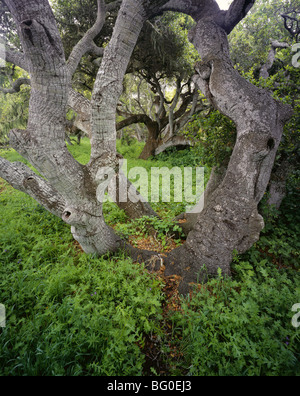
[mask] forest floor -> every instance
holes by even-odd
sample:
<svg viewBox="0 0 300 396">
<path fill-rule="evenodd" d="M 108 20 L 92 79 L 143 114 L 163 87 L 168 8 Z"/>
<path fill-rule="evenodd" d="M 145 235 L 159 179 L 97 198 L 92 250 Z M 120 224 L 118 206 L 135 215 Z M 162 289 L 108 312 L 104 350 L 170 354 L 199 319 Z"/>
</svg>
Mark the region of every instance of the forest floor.
<svg viewBox="0 0 300 396">
<path fill-rule="evenodd" d="M 178 293 L 179 277 L 164 277 L 164 267 L 157 273 L 151 274 L 122 254 L 115 257 L 97 258 L 86 255 L 72 237 L 68 226 L 47 212 L 24 194 L 14 190 L 0 179 L 0 302 L 7 307 L 7 327 L 0 331 L 0 375 L 136 375 L 184 375 L 217 376 L 248 375 L 265 376 L 300 375 L 300 330 L 292 326 L 293 306 L 300 302 L 300 232 L 299 193 L 295 190 L 285 200 L 280 213 L 271 213 L 262 205 L 261 210 L 267 221 L 259 242 L 243 256 L 235 255 L 232 264 L 232 279 L 221 274 L 204 285 L 199 285 L 185 298 Z M 154 208 L 162 218 L 158 221 L 144 219 L 130 222 L 114 203 L 103 205 L 106 222 L 135 247 L 166 254 L 186 241 L 172 221 L 179 211 L 178 205 L 157 203 Z M 88 159 L 88 145 L 84 143 L 82 147 L 73 147 L 83 163 Z M 132 165 L 140 164 L 136 148 L 127 147 Z M 174 166 L 174 162 L 149 160 L 144 166 L 158 165 Z M 12 160 L 21 160 L 14 151 L 0 153 Z M 185 161 L 188 162 L 190 154 L 186 153 Z M 154 231 L 149 231 L 149 220 Z"/>
</svg>

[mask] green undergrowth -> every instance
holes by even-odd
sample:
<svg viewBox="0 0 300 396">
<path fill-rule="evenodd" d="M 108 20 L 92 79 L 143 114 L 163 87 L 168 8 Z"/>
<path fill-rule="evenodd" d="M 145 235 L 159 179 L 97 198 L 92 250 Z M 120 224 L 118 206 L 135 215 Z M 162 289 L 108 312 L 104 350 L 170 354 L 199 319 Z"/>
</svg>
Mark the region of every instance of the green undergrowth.
<svg viewBox="0 0 300 396">
<path fill-rule="evenodd" d="M 173 363 L 173 373 L 178 375 L 183 372 L 193 376 L 300 376 L 300 332 L 292 326 L 292 318 L 295 313 L 291 311 L 295 303 L 300 301 L 299 274 L 284 270 L 280 271 L 266 260 L 259 259 L 254 262 L 239 260 L 233 265 L 234 273 L 234 278 L 225 278 L 220 273 L 218 278 L 212 279 L 205 285 L 200 286 L 187 298 L 182 300 L 180 311 L 174 312 L 171 316 L 175 336 L 173 342 L 182 353 L 185 359 L 180 359 Z"/>
<path fill-rule="evenodd" d="M 0 375 L 141 375 L 145 357 L 141 351 L 144 335 L 156 329 L 161 303 L 160 283 L 156 277 L 150 275 L 139 265 L 135 264 L 121 253 L 111 258 L 97 258 L 80 253 L 71 239 L 69 229 L 62 221 L 47 213 L 31 199 L 7 187 L 0 197 L 0 302 L 6 306 L 7 326 L 0 331 Z"/>
<path fill-rule="evenodd" d="M 124 169 L 128 176 L 131 182 L 136 183 L 139 191 L 139 177 L 129 174 L 133 168 L 141 168 L 147 172 L 148 178 L 148 196 L 144 197 L 151 202 L 151 168 L 157 168 L 161 169 L 164 168 L 171 169 L 178 166 L 182 171 L 182 175 L 184 175 L 183 166 L 198 167 L 204 167 L 204 185 L 209 181 L 210 169 L 197 162 L 194 154 L 189 149 L 185 150 L 179 151 L 174 156 L 174 150 L 163 153 L 156 157 L 145 160 L 138 159 L 145 144 L 135 141 L 130 142 L 130 145 L 124 144 L 121 140 L 117 140 L 117 150 L 127 161 L 127 165 Z M 185 200 L 185 192 L 182 193 L 182 202 L 176 202 L 174 198 L 174 191 L 175 187 L 173 178 L 171 175 L 170 202 L 162 202 L 163 186 L 161 177 L 159 182 L 160 186 L 158 202 L 152 202 L 151 204 L 154 210 L 164 219 L 170 221 L 179 214 L 185 212 L 186 208 L 194 205 L 198 201 L 191 202 Z M 67 145 L 69 151 L 77 161 L 84 165 L 88 163 L 90 158 L 91 150 L 90 140 L 86 137 L 81 140 L 81 145 L 74 144 L 72 145 Z M 1 150 L 1 156 L 12 162 L 16 161 L 20 161 L 34 169 L 27 160 L 22 157 L 13 149 Z M 110 201 L 108 204 L 108 210 L 104 209 L 104 212 L 109 212 L 111 211 L 118 212 L 121 217 L 123 216 L 116 205 L 109 205 Z M 196 192 L 195 187 L 196 186 L 195 171 L 193 171 L 193 195 Z"/>
<path fill-rule="evenodd" d="M 299 189 L 290 191 L 281 208 L 280 212 L 268 209 L 263 202 L 261 210 L 267 223 L 259 241 L 244 255 L 235 255 L 232 266 L 232 278 L 224 276 L 220 273 L 216 279 L 210 279 L 207 284 L 196 287 L 189 297 L 181 300 L 181 309 L 171 314 L 175 343 L 185 358 L 173 362 L 173 373 L 178 374 L 184 372 L 190 375 L 211 376 L 300 376 L 300 319 L 298 328 L 293 326 L 292 319 L 295 314 L 291 307 L 300 303 L 300 246 L 299 235 L 300 214 L 298 209 Z"/>
<path fill-rule="evenodd" d="M 203 285 L 198 285 L 188 297 L 177 298 L 174 305 L 168 301 L 164 281 L 156 275 L 150 274 L 121 252 L 111 257 L 98 258 L 84 254 L 72 238 L 69 227 L 63 221 L 48 213 L 31 198 L 0 181 L 0 303 L 6 307 L 6 327 L 0 329 L 0 375 L 38 375 L 103 376 L 114 375 L 137 376 L 152 373 L 159 375 L 274 376 L 300 375 L 300 330 L 292 325 L 293 305 L 300 303 L 299 247 L 299 191 L 295 185 L 291 186 L 280 212 L 267 210 L 265 204 L 260 208 L 267 223 L 260 239 L 245 255 L 234 255 L 231 279 L 220 274 Z M 156 231 L 156 238 L 163 242 L 168 232 L 173 232 L 171 220 L 178 210 L 175 204 L 157 204 L 162 220 L 139 219 L 130 224 L 125 214 L 114 203 L 104 203 L 104 215 L 107 222 L 127 238 L 133 235 L 147 237 L 149 220 Z M 81 162 L 87 163 L 89 155 L 89 145 L 84 143 L 80 146 L 74 146 L 75 153 L 81 150 Z M 138 148 L 131 148 L 127 163 L 138 164 Z M 171 168 L 175 163 L 173 159 L 166 156 L 157 161 Z M 20 160 L 16 152 L 10 151 L 3 154 L 14 160 Z M 149 361 L 152 349 L 156 351 L 153 361 Z M 154 165 L 155 161 L 151 158 L 147 163 Z M 186 151 L 184 162 L 191 154 Z M 149 346 L 149 340 L 155 340 L 155 344 Z"/>
</svg>

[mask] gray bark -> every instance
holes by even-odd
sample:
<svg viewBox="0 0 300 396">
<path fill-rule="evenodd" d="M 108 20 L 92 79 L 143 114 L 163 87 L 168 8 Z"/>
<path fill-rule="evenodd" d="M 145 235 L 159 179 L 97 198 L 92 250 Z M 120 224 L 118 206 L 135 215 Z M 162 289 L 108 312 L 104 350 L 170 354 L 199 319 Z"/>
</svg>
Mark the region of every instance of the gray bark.
<svg viewBox="0 0 300 396">
<path fill-rule="evenodd" d="M 221 27 L 225 24 L 219 21 L 220 15 L 214 17 L 208 16 L 199 20 L 190 37 L 200 54 L 203 61 L 198 67 L 198 76 L 196 81 L 201 90 L 216 108 L 235 122 L 237 129 L 237 141 L 225 176 L 220 186 L 213 192 L 207 205 L 198 218 L 195 226 L 188 236 L 186 244 L 182 247 L 172 252 L 170 258 L 175 264 L 167 267 L 166 274 L 180 273 L 183 278 L 181 290 L 187 292 L 189 282 L 196 282 L 201 266 L 205 265 L 209 274 L 216 274 L 219 267 L 224 273 L 230 275 L 230 265 L 234 249 L 241 254 L 249 249 L 258 239 L 264 223 L 257 210 L 257 206 L 263 196 L 268 184 L 275 157 L 282 135 L 284 123 L 291 117 L 291 108 L 274 100 L 269 93 L 250 84 L 240 76 L 231 63 L 226 31 Z M 176 261 L 176 257 L 185 257 L 185 265 Z"/>
<path fill-rule="evenodd" d="M 63 198 L 46 180 L 39 176 L 23 163 L 17 162 L 12 163 L 0 157 L 0 161 L 1 177 L 12 185 L 12 187 L 29 195 L 50 212 L 61 218 L 65 207 L 65 202 Z"/>
<path fill-rule="evenodd" d="M 117 104 L 122 91 L 122 86 L 123 80 L 129 61 L 146 18 L 144 12 L 144 5 L 142 1 L 134 1 L 129 0 L 122 3 L 113 34 L 109 44 L 105 49 L 102 63 L 96 78 L 91 102 L 92 110 L 92 117 L 91 140 L 92 145 L 91 158 L 89 165 L 89 169 L 95 177 L 100 166 L 109 166 L 116 167 L 116 128 L 115 121 Z"/>
<path fill-rule="evenodd" d="M 224 165 L 219 168 L 214 167 L 211 172 L 210 178 L 205 189 L 203 201 L 202 202 L 202 198 L 189 213 L 183 213 L 176 217 L 175 221 L 184 220 L 186 221 L 177 224 L 181 227 L 186 237 L 192 231 L 197 223 L 198 218 L 201 212 L 203 211 L 210 201 L 212 195 L 222 182 L 225 176 L 227 168 Z"/>
<path fill-rule="evenodd" d="M 82 95 L 74 90 L 70 89 L 69 94 L 69 99 L 68 104 L 70 108 L 77 112 L 77 115 L 74 121 L 75 126 L 85 132 L 91 139 L 91 102 Z M 132 219 L 139 218 L 143 216 L 157 217 L 157 215 L 149 203 L 144 200 L 137 203 L 131 201 L 129 198 L 127 202 L 121 202 L 119 194 L 119 190 L 118 189 L 115 195 L 117 205 L 123 210 L 124 210 L 127 216 Z M 126 187 L 128 195 L 132 189 L 136 191 L 135 196 L 139 195 L 138 193 L 133 185 L 126 178 L 123 173 L 119 174 L 117 171 L 117 180 L 122 182 Z M 118 125 L 116 125 L 116 130 L 118 129 Z"/>
<path fill-rule="evenodd" d="M 114 233 L 104 222 L 102 214 L 102 204 L 97 201 L 96 194 L 97 187 L 94 182 L 88 169 L 77 162 L 69 153 L 65 143 L 65 116 L 67 108 L 70 73 L 64 57 L 64 52 L 51 8 L 46 0 L 36 2 L 32 1 L 24 2 L 20 0 L 8 0 L 7 4 L 15 20 L 19 30 L 19 34 L 31 79 L 31 92 L 28 127 L 26 131 L 12 131 L 10 135 L 10 144 L 38 170 L 57 193 L 61 196 L 65 206 L 61 216 L 70 225 L 74 237 L 82 246 L 86 252 L 103 254 L 110 250 L 115 250 L 119 239 Z M 5 171 L 1 167 L 1 177 Z"/>
<path fill-rule="evenodd" d="M 279 210 L 283 200 L 286 196 L 287 191 L 286 188 L 287 181 L 293 168 L 288 159 L 285 159 L 279 163 L 278 167 L 272 174 L 268 190 L 269 196 L 268 201 L 268 205 L 274 207 Z"/>
<path fill-rule="evenodd" d="M 75 91 L 71 87 L 71 78 L 83 55 L 91 49 L 95 50 L 94 38 L 102 29 L 105 18 L 105 8 L 111 9 L 119 5 L 121 1 L 117 1 L 106 6 L 102 0 L 98 0 L 98 12 L 97 19 L 94 25 L 86 34 L 74 48 L 67 62 L 62 69 L 64 70 L 64 79 L 61 83 L 61 91 L 66 95 L 67 101 L 67 106 L 72 109 L 78 114 L 74 122 L 74 126 L 83 131 L 91 138 L 92 137 L 91 122 L 91 102 L 82 95 Z M 41 139 L 30 153 L 24 141 L 23 137 L 26 133 L 26 139 L 28 139 L 29 133 L 24 131 L 12 131 L 10 138 L 11 144 L 15 149 L 27 159 L 46 177 L 50 178 L 49 174 L 44 172 L 41 168 L 39 163 L 42 149 L 38 149 L 42 138 L 46 144 L 53 135 L 52 132 L 48 133 L 45 127 L 44 132 L 47 133 L 48 140 L 37 131 Z M 156 216 L 149 203 L 145 202 L 136 204 L 131 202 L 125 203 L 121 203 L 117 199 L 117 204 L 132 218 L 140 217 L 141 215 Z M 15 63 L 30 73 L 30 65 L 24 53 L 18 53 L 15 51 L 6 51 L 6 61 Z M 85 174 L 89 179 L 89 170 L 80 166 L 69 157 L 71 157 L 64 146 L 62 157 L 65 157 L 69 163 L 68 168 L 74 170 L 73 175 L 78 171 L 78 180 L 85 180 Z M 57 108 L 53 108 L 53 113 L 57 113 L 60 118 L 60 128 L 66 128 L 63 121 L 63 113 L 66 107 L 66 102 L 61 107 L 62 102 L 58 99 L 57 104 Z M 17 92 L 22 84 L 32 84 L 31 80 L 25 79 L 19 79 L 11 88 L 4 93 L 12 93 Z M 37 125 L 39 122 L 35 114 L 42 115 L 38 108 L 34 103 L 35 110 L 30 112 L 31 119 L 35 118 Z M 42 82 L 45 87 L 52 82 L 46 72 Z M 57 178 L 55 165 L 51 168 L 47 161 L 45 167 L 51 169 L 53 178 Z M 48 102 L 49 109 L 44 104 L 42 105 L 45 111 L 45 117 L 48 116 L 47 112 L 51 107 L 51 102 Z M 35 160 L 32 154 L 33 151 L 38 152 L 39 158 Z M 73 184 L 78 192 L 80 189 L 80 184 Z M 65 173 L 65 166 L 60 166 L 63 174 Z M 56 152 L 57 141 L 52 143 Z M 31 100 L 33 102 L 35 95 L 33 90 Z M 64 190 L 65 181 L 62 181 L 62 190 Z M 126 185 L 132 189 L 131 183 L 127 182 Z M 33 71 L 33 81 L 37 72 Z M 104 68 L 108 57 L 104 59 Z M 45 93 L 46 101 L 48 101 L 47 93 Z M 71 190 L 70 196 L 75 196 Z M 44 2 L 45 11 L 47 2 Z M 73 185 L 72 178 L 69 184 Z M 48 151 L 48 145 L 44 148 Z M 51 55 L 49 54 L 49 64 Z M 41 3 L 40 10 L 43 7 Z M 106 161 L 105 165 L 109 165 Z"/>
</svg>

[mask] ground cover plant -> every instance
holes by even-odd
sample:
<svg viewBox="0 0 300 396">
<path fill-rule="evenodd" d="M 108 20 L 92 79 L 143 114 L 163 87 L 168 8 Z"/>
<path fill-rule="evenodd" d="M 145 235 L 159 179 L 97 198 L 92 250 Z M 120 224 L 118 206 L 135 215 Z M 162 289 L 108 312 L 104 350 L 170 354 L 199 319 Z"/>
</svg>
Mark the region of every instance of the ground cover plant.
<svg viewBox="0 0 300 396">
<path fill-rule="evenodd" d="M 300 332 L 290 324 L 293 316 L 292 306 L 300 300 L 299 250 L 299 214 L 292 205 L 297 204 L 298 194 L 293 185 L 280 214 L 269 210 L 267 223 L 261 239 L 249 252 L 242 256 L 236 255 L 233 266 L 233 278 L 228 278 L 220 272 L 217 278 L 212 278 L 204 285 L 199 285 L 185 298 L 178 293 L 178 278 L 164 277 L 162 272 L 152 274 L 120 252 L 117 256 L 100 258 L 85 254 L 69 233 L 69 227 L 61 220 L 50 214 L 24 193 L 15 191 L 5 182 L 1 180 L 0 209 L 0 300 L 7 308 L 7 327 L 0 329 L 0 375 L 68 375 L 72 376 L 111 375 L 300 375 Z M 149 243 L 152 247 L 156 238 L 157 248 L 162 250 L 175 248 L 167 238 L 170 233 L 170 212 L 161 206 L 162 221 L 152 224 L 157 232 L 154 237 L 145 226 L 147 219 L 137 221 L 134 225 L 128 224 L 126 216 L 115 204 L 108 202 L 103 210 L 110 226 L 118 225 L 120 232 L 127 233 L 133 243 Z M 79 160 L 87 161 L 89 153 L 88 141 L 84 140 L 83 145 L 69 148 Z M 174 156 L 165 156 L 164 165 L 173 167 Z M 133 150 L 127 159 L 134 162 L 139 152 Z M 17 158 L 13 150 L 1 154 Z M 184 243 L 184 238 L 177 238 L 177 243 Z M 192 155 L 186 151 L 186 159 Z"/>
</svg>

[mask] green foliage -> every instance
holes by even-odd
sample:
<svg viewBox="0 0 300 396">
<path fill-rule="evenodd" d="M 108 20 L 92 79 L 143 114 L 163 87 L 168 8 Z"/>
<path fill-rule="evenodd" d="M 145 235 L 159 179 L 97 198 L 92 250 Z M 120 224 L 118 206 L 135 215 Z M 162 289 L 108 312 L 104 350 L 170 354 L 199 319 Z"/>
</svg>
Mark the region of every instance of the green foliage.
<svg viewBox="0 0 300 396">
<path fill-rule="evenodd" d="M 135 70 L 140 71 L 152 78 L 159 76 L 163 78 L 172 78 L 179 75 L 183 79 L 189 78 L 193 71 L 193 67 L 199 56 L 195 49 L 188 39 L 188 31 L 194 24 L 193 20 L 189 17 L 182 14 L 174 13 L 166 13 L 165 15 L 157 17 L 150 23 L 145 24 L 133 55 L 133 66 Z"/>
<path fill-rule="evenodd" d="M 144 359 L 140 348 L 143 344 L 144 334 L 155 330 L 160 313 L 160 303 L 161 297 L 159 281 L 154 277 L 146 273 L 142 266 L 133 263 L 120 254 L 110 259 L 92 257 L 78 252 L 73 245 L 68 227 L 60 220 L 49 214 L 26 196 L 9 188 L 1 194 L 0 212 L 0 302 L 6 306 L 7 316 L 7 326 L 0 330 L 0 371 L 2 375 L 135 375 L 141 375 Z"/>
<path fill-rule="evenodd" d="M 291 0 L 272 1 L 266 0 L 257 0 L 251 11 L 241 24 L 236 27 L 230 35 L 231 56 L 235 64 L 238 64 L 242 70 L 247 71 L 253 68 L 260 68 L 266 61 L 270 47 L 270 40 L 278 40 L 282 42 L 290 42 L 290 35 L 284 27 L 284 22 L 281 14 L 285 13 L 291 4 Z M 299 5 L 299 0 L 295 0 L 295 10 Z"/>
<path fill-rule="evenodd" d="M 120 253 L 113 257 L 97 258 L 83 254 L 73 241 L 67 225 L 47 212 L 26 195 L 12 189 L 2 182 L 0 188 L 0 303 L 5 304 L 7 311 L 7 326 L 0 330 L 0 374 L 5 375 L 65 375 L 76 376 L 99 375 L 139 375 L 144 374 L 146 334 L 157 335 L 158 349 L 172 375 L 244 375 L 248 376 L 299 375 L 300 342 L 299 331 L 291 326 L 291 307 L 300 301 L 299 256 L 299 193 L 296 187 L 299 180 L 295 177 L 291 182 L 288 195 L 279 214 L 262 203 L 261 210 L 266 220 L 266 227 L 259 242 L 243 256 L 235 256 L 232 268 L 233 279 L 221 275 L 196 289 L 188 298 L 181 298 L 180 310 L 162 313 L 163 296 L 161 281 Z M 149 225 L 155 229 L 156 237 L 162 244 L 174 230 L 172 205 L 158 205 L 163 220 L 144 218 L 129 223 L 125 214 L 115 204 L 107 202 L 103 207 L 106 221 L 128 237 L 150 236 Z M 176 165 L 173 153 L 156 162 L 138 160 L 134 149 L 128 159 L 129 167 L 145 164 L 149 168 L 158 164 L 171 167 Z M 82 149 L 82 163 L 89 159 L 89 144 L 84 140 L 82 146 L 70 147 L 76 159 Z M 172 347 L 181 353 L 174 359 L 170 352 L 170 331 Z M 10 151 L 5 154 L 12 159 L 18 159 L 16 152 Z M 119 150 L 127 148 L 119 142 Z"/>
<path fill-rule="evenodd" d="M 129 140 L 127 139 L 118 140 L 117 143 L 117 150 L 124 158 L 129 159 L 138 159 L 144 147 L 144 143 L 143 142 L 139 142 L 135 139 L 129 138 Z"/>
<path fill-rule="evenodd" d="M 25 129 L 27 124 L 28 116 L 28 111 L 30 91 L 30 87 L 22 87 L 20 92 L 12 95 L 0 93 L 0 146 L 8 144 L 8 133 L 13 129 Z"/>
<path fill-rule="evenodd" d="M 272 40 L 277 40 L 281 42 L 286 42 L 292 45 L 293 41 L 284 26 L 282 14 L 292 8 L 298 9 L 300 5 L 299 0 L 292 1 L 286 0 L 280 2 L 264 0 L 258 0 L 246 19 L 234 29 L 230 36 L 230 48 L 233 61 L 241 75 L 253 84 L 271 92 L 274 98 L 292 106 L 294 110 L 294 117 L 285 125 L 283 137 L 278 152 L 274 170 L 281 165 L 282 161 L 288 159 L 294 174 L 299 165 L 299 144 L 300 140 L 299 119 L 299 92 L 300 76 L 299 69 L 292 66 L 292 55 L 291 48 L 277 50 L 274 63 L 269 72 L 270 76 L 266 80 L 259 77 L 260 68 L 267 62 Z M 186 129 L 185 133 L 191 138 L 196 138 L 195 151 L 204 162 L 211 167 L 228 163 L 236 140 L 236 130 L 232 121 L 218 112 L 214 111 L 204 118 L 196 116 Z"/>
<path fill-rule="evenodd" d="M 195 292 L 192 298 L 183 300 L 182 305 L 183 312 L 173 315 L 174 326 L 182 332 L 183 338 L 182 345 L 185 355 L 185 366 L 189 371 L 189 375 L 212 376 L 254 376 L 295 375 L 300 374 L 299 358 L 300 352 L 299 346 L 300 334 L 291 324 L 292 315 L 291 308 L 300 298 L 299 277 L 296 273 L 292 276 L 269 265 L 266 259 L 253 263 L 237 261 L 234 268 L 236 278 L 241 277 L 240 281 L 224 278 L 220 273 L 218 279 L 211 279 L 206 285 L 202 286 L 200 292 Z"/>
<path fill-rule="evenodd" d="M 85 165 L 89 162 L 91 153 L 91 147 L 90 140 L 86 137 L 85 137 L 81 139 L 81 143 L 79 147 L 79 145 L 68 145 L 68 149 L 69 151 L 77 161 L 84 165 Z"/>
<path fill-rule="evenodd" d="M 194 167 L 201 166 L 205 166 L 202 161 L 203 157 L 199 156 L 196 150 L 189 148 L 183 150 L 179 150 L 175 147 L 171 147 L 156 156 L 152 159 L 168 163 L 172 167 L 180 166 L 185 166 L 189 167 L 194 166 Z"/>
<path fill-rule="evenodd" d="M 21 87 L 20 92 L 13 94 L 5 94 L 0 91 L 0 147 L 8 145 L 8 135 L 11 129 L 25 129 L 27 124 L 30 93 L 30 87 L 25 85 Z M 28 78 L 28 75 L 24 71 L 17 67 L 11 65 L 7 63 L 5 67 L 0 69 L 0 86 L 6 89 L 10 89 L 12 84 L 11 80 L 16 80 L 19 78 Z M 5 13 L 1 16 L 5 15 Z"/>
<path fill-rule="evenodd" d="M 156 240 L 161 243 L 161 247 L 165 248 L 169 239 L 176 234 L 178 236 L 177 243 L 180 243 L 180 236 L 182 236 L 182 229 L 177 225 L 175 225 L 172 219 L 162 219 L 155 217 L 142 216 L 142 217 L 123 224 L 120 223 L 119 222 L 115 228 L 116 232 L 120 234 L 124 238 L 128 238 L 131 236 L 146 238 L 150 235 L 154 235 Z"/>
<path fill-rule="evenodd" d="M 299 189 L 295 189 L 293 185 L 290 185 L 287 196 L 284 200 L 279 210 L 269 207 L 264 200 L 260 206 L 260 210 L 266 222 L 266 226 L 262 232 L 260 240 L 256 244 L 256 250 L 251 249 L 247 254 L 250 255 L 256 251 L 260 251 L 264 258 L 269 260 L 280 268 L 282 267 L 287 268 L 291 267 L 299 271 L 300 269 L 300 242 L 298 237 L 300 233 L 300 227 L 299 200 L 300 196 Z M 299 175 L 298 177 L 297 183 L 299 187 Z"/>
<path fill-rule="evenodd" d="M 300 332 L 291 325 L 291 307 L 300 301 L 299 256 L 299 172 L 296 165 L 287 184 L 288 195 L 278 213 L 262 203 L 261 210 L 267 223 L 259 242 L 244 255 L 234 257 L 232 279 L 220 275 L 198 287 L 189 297 L 181 299 L 180 310 L 162 315 L 162 285 L 158 279 L 120 253 L 112 257 L 97 258 L 83 254 L 73 240 L 68 226 L 48 213 L 27 196 L 13 190 L 0 181 L 0 302 L 7 307 L 7 326 L 0 330 L 0 375 L 105 375 L 142 375 L 145 361 L 145 335 L 159 334 L 158 341 L 172 374 L 246 376 L 300 375 Z M 274 97 L 294 106 L 295 115 L 286 127 L 276 163 L 287 156 L 295 166 L 299 155 L 299 71 L 291 67 L 291 54 L 288 49 L 278 52 L 268 81 L 258 80 L 259 67 L 266 61 L 269 48 L 269 39 L 289 40 L 280 16 L 281 9 L 290 1 L 276 2 L 260 0 L 250 17 L 234 30 L 230 39 L 233 58 L 239 70 L 250 82 L 273 91 Z M 149 171 L 151 167 L 196 166 L 200 164 L 210 167 L 228 162 L 236 138 L 233 123 L 215 111 L 205 119 L 194 118 L 187 133 L 200 139 L 200 143 L 190 150 L 177 152 L 171 150 L 147 161 L 138 160 L 144 144 L 125 138 L 117 142 L 117 149 L 128 161 L 128 170 L 136 166 L 143 166 Z M 184 16 L 168 14 L 152 22 L 151 29 L 146 27 L 132 59 L 143 59 L 149 73 L 161 72 L 164 77 L 188 74 L 195 59 L 187 42 L 186 29 L 191 22 Z M 144 237 L 153 232 L 164 247 L 170 234 L 180 231 L 170 220 L 184 210 L 184 206 L 173 202 L 152 204 L 162 219 L 144 218 L 129 223 L 125 213 L 108 201 L 104 206 L 105 221 L 125 237 Z M 83 33 L 90 27 L 95 15 L 96 1 L 73 2 L 57 0 L 56 16 L 64 34 L 63 39 L 67 55 Z M 17 96 L 0 96 L 0 145 L 10 128 L 22 128 L 26 126 L 29 90 L 24 86 Z M 70 153 L 82 164 L 88 163 L 90 156 L 90 142 L 86 137 L 80 146 L 69 146 Z M 86 56 L 76 76 L 88 85 L 92 85 L 95 67 Z M 172 334 L 172 342 L 182 353 L 176 361 L 166 353 L 170 330 Z M 111 15 L 102 38 L 98 38 L 97 45 L 106 45 L 105 40 L 110 36 L 115 15 Z M 15 151 L 0 152 L 5 159 L 25 161 Z M 166 333 L 166 320 L 173 325 Z M 145 59 L 137 55 L 140 51 Z M 153 368 L 153 374 L 160 374 Z"/>
<path fill-rule="evenodd" d="M 294 314 L 291 310 L 292 306 L 300 301 L 300 260 L 299 225 L 300 217 L 299 210 L 295 210 L 300 195 L 293 192 L 284 201 L 280 212 L 271 209 L 263 202 L 260 208 L 266 221 L 266 226 L 259 241 L 246 253 L 239 256 L 235 254 L 232 266 L 232 278 L 224 277 L 219 271 L 219 277 L 210 279 L 207 284 L 197 287 L 192 295 L 182 300 L 182 311 L 174 313 L 171 317 L 176 335 L 175 345 L 182 351 L 184 358 L 175 362 L 174 373 L 185 371 L 190 375 L 213 376 L 275 376 L 300 375 L 300 330 L 293 327 L 291 321 Z"/>
<path fill-rule="evenodd" d="M 210 167 L 217 166 L 226 165 L 229 161 L 236 139 L 236 127 L 232 121 L 218 111 L 212 111 L 208 117 L 203 118 L 196 115 L 193 120 L 189 124 L 185 132 L 184 133 L 190 138 L 195 140 L 195 145 L 192 150 L 194 156 L 200 158 L 203 163 Z"/>
<path fill-rule="evenodd" d="M 158 72 L 163 78 L 172 78 L 180 74 L 185 79 L 193 70 L 193 64 L 198 56 L 196 51 L 187 38 L 187 30 L 193 23 L 190 17 L 168 12 L 166 16 L 160 16 L 145 24 L 138 41 L 130 63 L 129 70 L 135 72 L 140 72 L 144 76 L 146 75 L 154 78 Z M 97 13 L 97 2 L 93 0 L 76 1 L 54 0 L 53 7 L 61 35 L 67 58 L 76 44 L 82 37 L 83 34 L 94 24 Z M 91 91 L 98 67 L 91 61 L 95 60 L 89 55 L 83 57 L 76 74 L 76 85 L 81 89 Z M 117 9 L 109 13 L 100 35 L 96 38 L 96 44 L 100 47 L 105 47 L 110 40 L 113 30 L 117 15 Z M 106 2 L 110 4 L 114 0 L 110 0 Z"/>
</svg>

